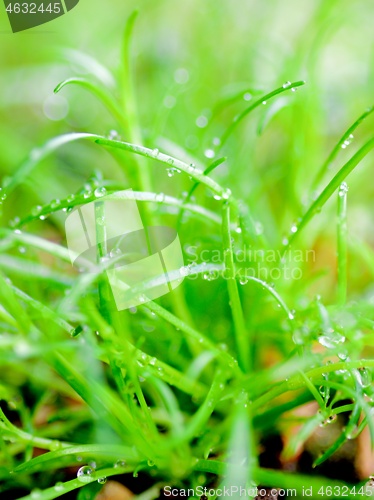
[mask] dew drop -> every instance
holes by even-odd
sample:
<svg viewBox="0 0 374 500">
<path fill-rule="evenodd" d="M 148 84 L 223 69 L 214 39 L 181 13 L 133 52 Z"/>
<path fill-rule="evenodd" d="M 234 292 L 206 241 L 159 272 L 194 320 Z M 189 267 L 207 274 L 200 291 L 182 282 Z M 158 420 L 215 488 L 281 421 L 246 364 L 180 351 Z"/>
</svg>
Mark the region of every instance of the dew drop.
<svg viewBox="0 0 374 500">
<path fill-rule="evenodd" d="M 107 478 L 104 476 L 99 478 L 98 478 L 97 482 L 100 484 L 102 484 L 102 485 L 106 483 L 107 482 Z"/>
<path fill-rule="evenodd" d="M 223 192 L 222 197 L 223 199 L 228 200 L 232 193 L 230 189 L 227 189 Z"/>
<path fill-rule="evenodd" d="M 298 230 L 298 228 L 296 224 L 293 224 L 291 228 L 291 232 L 294 233 L 296 233 Z"/>
<path fill-rule="evenodd" d="M 159 154 L 159 149 L 156 148 L 152 150 L 152 153 L 151 153 L 154 158 L 157 158 Z"/>
<path fill-rule="evenodd" d="M 286 81 L 282 86 L 283 88 L 287 88 L 291 86 L 291 82 L 290 81 Z"/>
<path fill-rule="evenodd" d="M 88 190 L 90 191 L 86 191 L 84 194 L 84 199 L 87 199 L 91 197 L 92 195 L 92 191 Z"/>
<path fill-rule="evenodd" d="M 122 468 L 126 467 L 126 461 L 124 459 L 120 459 L 116 461 L 114 465 L 114 468 Z"/>
<path fill-rule="evenodd" d="M 295 87 L 291 89 L 292 92 L 296 92 L 297 91 L 297 87 L 296 89 Z"/>
<path fill-rule="evenodd" d="M 105 196 L 106 192 L 107 194 L 106 188 L 102 186 L 103 187 L 100 187 L 96 188 L 94 193 L 95 195 L 95 197 L 100 197 Z"/>
<path fill-rule="evenodd" d="M 78 470 L 77 475 L 78 480 L 83 483 L 88 483 L 92 481 L 92 475 L 94 471 L 94 470 L 92 467 L 88 466 L 83 466 Z"/>
<path fill-rule="evenodd" d="M 267 101 L 263 101 L 262 104 L 265 105 L 267 104 Z"/>
<path fill-rule="evenodd" d="M 58 207 L 61 203 L 62 202 L 58 199 L 56 199 L 52 201 L 51 204 L 51 208 L 54 209 Z"/>
<path fill-rule="evenodd" d="M 344 182 L 340 184 L 338 195 L 341 197 L 347 196 L 346 195 L 349 189 L 347 184 L 348 183 Z"/>
<path fill-rule="evenodd" d="M 117 131 L 115 130 L 111 130 L 109 133 L 108 137 L 110 140 L 119 141 L 120 139 L 120 137 Z"/>
<path fill-rule="evenodd" d="M 204 153 L 205 157 L 209 159 L 210 159 L 214 158 L 215 154 L 214 150 L 212 149 L 206 149 Z"/>
<path fill-rule="evenodd" d="M 372 376 L 371 371 L 364 367 L 360 367 L 359 369 L 358 367 L 358 380 L 360 384 L 363 388 L 366 388 L 370 386 L 372 382 Z"/>
<path fill-rule="evenodd" d="M 244 92 L 243 99 L 246 101 L 250 101 L 252 98 L 252 94 L 248 92 L 246 92 L 245 94 Z"/>
<path fill-rule="evenodd" d="M 57 482 L 54 487 L 54 488 L 56 492 L 60 492 L 64 490 L 64 484 L 61 482 Z"/>
</svg>

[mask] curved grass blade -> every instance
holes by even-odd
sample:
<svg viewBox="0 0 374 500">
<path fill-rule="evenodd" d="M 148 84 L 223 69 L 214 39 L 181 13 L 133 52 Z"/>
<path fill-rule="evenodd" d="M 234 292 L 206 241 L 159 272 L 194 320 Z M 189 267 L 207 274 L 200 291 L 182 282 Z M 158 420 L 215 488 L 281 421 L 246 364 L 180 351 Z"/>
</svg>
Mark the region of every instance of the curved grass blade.
<svg viewBox="0 0 374 500">
<path fill-rule="evenodd" d="M 124 191 L 128 188 L 120 187 L 119 192 L 107 193 L 103 199 L 102 194 L 97 195 L 96 190 L 87 197 L 87 193 L 75 196 L 70 196 L 60 201 L 57 206 L 54 202 L 39 208 L 35 214 L 31 213 L 19 221 L 14 227 L 20 228 L 28 223 L 61 211 L 67 212 L 76 207 L 99 199 L 104 200 L 114 200 L 127 199 Z M 137 201 L 152 202 L 158 204 L 179 208 L 184 204 L 184 201 L 162 193 L 152 193 L 140 191 L 131 191 L 131 198 Z M 196 204 L 187 204 L 184 208 L 204 220 L 209 221 L 215 224 L 221 224 L 221 218 L 216 214 L 208 209 Z"/>
<path fill-rule="evenodd" d="M 88 482 L 82 483 L 78 478 L 68 481 L 64 483 L 60 483 L 52 487 L 42 491 L 38 493 L 37 500 L 52 500 L 72 491 L 82 487 L 85 485 L 99 480 L 100 478 L 105 477 L 105 478 L 130 472 L 134 469 L 127 466 L 123 468 L 112 468 L 104 469 L 96 471 L 89 477 Z M 35 494 L 33 491 L 31 494 L 23 497 L 18 500 L 35 500 Z"/>
<path fill-rule="evenodd" d="M 91 93 L 97 97 L 112 114 L 118 122 L 122 127 L 127 128 L 127 123 L 123 114 L 118 104 L 114 98 L 100 86 L 84 78 L 80 77 L 72 77 L 58 84 L 54 90 L 54 93 L 57 93 L 61 91 L 61 89 L 68 85 L 77 85 L 82 87 L 86 89 Z"/>
<path fill-rule="evenodd" d="M 74 465 L 77 463 L 76 456 L 79 455 L 90 457 L 94 456 L 98 456 L 111 459 L 116 460 L 120 457 L 128 461 L 138 462 L 140 459 L 139 455 L 134 448 L 121 445 L 88 444 L 82 445 L 81 444 L 73 445 L 70 444 L 62 449 L 42 454 L 16 467 L 13 471 L 15 473 L 33 473 L 43 469 L 45 463 L 53 460 L 57 460 L 66 457 L 71 457 L 71 461 L 67 462 L 64 462 L 64 467 L 68 465 Z"/>
<path fill-rule="evenodd" d="M 247 108 L 235 117 L 233 121 L 222 136 L 221 139 L 221 147 L 224 145 L 228 138 L 239 124 L 251 111 L 267 102 L 270 99 L 286 91 L 295 89 L 298 87 L 302 86 L 307 82 L 303 81 L 296 81 L 296 82 L 284 84 L 283 86 L 276 89 L 263 96 L 259 99 L 255 101 Z"/>
<path fill-rule="evenodd" d="M 312 190 L 314 191 L 322 179 L 322 178 L 331 165 L 333 161 L 338 154 L 341 149 L 352 139 L 352 135 L 354 131 L 374 110 L 374 106 L 371 106 L 347 129 L 339 140 L 322 166 L 316 176 L 312 184 Z"/>
<path fill-rule="evenodd" d="M 60 147 L 68 143 L 83 139 L 93 141 L 98 144 L 123 150 L 148 158 L 152 158 L 170 167 L 172 164 L 176 168 L 186 173 L 195 180 L 205 185 L 222 198 L 227 199 L 230 197 L 231 193 L 226 189 L 221 186 L 193 165 L 189 165 L 184 162 L 155 150 L 130 143 L 112 140 L 99 135 L 84 133 L 73 133 L 56 137 L 49 141 L 41 147 L 34 150 L 29 157 L 20 167 L 14 175 L 4 187 L 1 194 L 6 196 L 17 186 L 22 183 L 38 164 L 42 160 L 52 153 Z"/>
<path fill-rule="evenodd" d="M 284 252 L 287 251 L 294 240 L 301 231 L 314 215 L 320 211 L 324 205 L 349 174 L 351 173 L 360 162 L 374 147 L 374 138 L 372 138 L 345 164 L 333 178 L 326 187 L 312 204 L 302 218 L 297 227 L 294 227 L 284 247 Z"/>
<path fill-rule="evenodd" d="M 166 165 L 170 168 L 172 166 L 186 173 L 195 180 L 205 185 L 214 192 L 224 199 L 228 198 L 227 190 L 223 188 L 210 177 L 204 175 L 203 171 L 197 168 L 193 165 L 189 165 L 182 161 L 160 152 L 146 147 L 121 141 L 116 141 L 103 137 L 91 135 L 91 137 L 98 144 L 128 151 L 141 156 L 154 159 Z"/>
</svg>

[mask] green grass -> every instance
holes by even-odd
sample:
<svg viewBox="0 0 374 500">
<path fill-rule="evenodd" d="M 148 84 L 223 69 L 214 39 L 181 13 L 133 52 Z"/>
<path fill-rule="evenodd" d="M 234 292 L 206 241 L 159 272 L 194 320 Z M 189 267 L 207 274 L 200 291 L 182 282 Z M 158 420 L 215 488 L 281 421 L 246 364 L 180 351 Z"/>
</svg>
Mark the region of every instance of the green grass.
<svg viewBox="0 0 374 500">
<path fill-rule="evenodd" d="M 373 145 L 370 75 L 359 96 L 331 76 L 332 84 L 317 63 L 326 43 L 343 28 L 352 29 L 363 14 L 352 7 L 352 20 L 342 19 L 338 2 L 314 4 L 305 33 L 296 33 L 294 54 L 269 78 L 255 77 L 255 67 L 265 69 L 239 42 L 239 34 L 227 39 L 235 53 L 212 57 L 213 28 L 232 15 L 240 26 L 239 15 L 232 6 L 197 14 L 194 35 L 206 24 L 205 36 L 190 42 L 191 49 L 200 49 L 196 62 L 176 75 L 171 83 L 166 76 L 175 65 L 170 54 L 160 62 L 156 51 L 148 56 L 142 44 L 147 37 L 141 18 L 164 23 L 162 1 L 157 9 L 129 15 L 115 74 L 79 52 L 67 52 L 83 74 L 63 76 L 54 93 L 72 102 L 67 119 L 30 129 L 20 146 L 27 158 L 19 159 L 11 109 L 3 111 L 11 126 L 4 127 L 0 243 L 0 357 L 3 371 L 0 380 L 0 490 L 5 498 L 45 499 L 63 498 L 94 499 L 106 482 L 101 478 L 116 479 L 144 493 L 141 498 L 157 498 L 165 484 L 181 488 L 241 486 L 245 487 L 294 488 L 313 487 L 313 498 L 321 498 L 320 488 L 335 487 L 335 499 L 349 482 L 330 477 L 325 467 L 344 445 L 368 431 L 373 444 L 373 291 L 374 255 L 368 227 L 373 205 L 370 165 Z M 184 283 L 170 294 L 130 310 L 117 311 L 104 271 L 79 272 L 70 265 L 63 222 L 73 208 L 103 197 L 118 201 L 130 187 L 147 224 L 177 227 L 185 258 Z M 326 429 L 342 415 L 346 418 L 335 440 L 320 447 L 308 474 L 298 467 L 298 453 L 319 428 Z M 284 438 L 283 463 L 296 462 L 295 472 L 261 464 L 262 442 L 276 432 Z M 158 280 L 148 281 L 132 291 L 144 295 Z M 82 465 L 93 468 L 84 481 L 75 474 Z M 334 103 L 323 85 L 343 96 L 339 104 Z M 92 107 L 97 115 L 86 127 L 84 119 Z M 262 33 L 259 26 L 247 37 L 252 43 Z M 107 255 L 105 245 L 98 245 L 98 261 Z M 297 413 L 314 401 L 309 417 Z M 257 5 L 254 15 L 266 15 L 267 7 Z M 358 474 L 354 483 L 361 487 L 368 479 Z M 107 55 L 114 50 L 114 46 L 95 47 Z M 326 102 L 333 107 L 339 119 L 331 119 Z M 276 13 L 269 14 L 269 25 L 277 19 Z M 222 68 L 225 61 L 230 75 L 227 79 Z M 97 236 L 106 229 L 97 223 Z M 102 217 L 100 202 L 95 217 Z M 262 273 L 252 272 L 261 263 Z M 262 45 L 271 53 L 272 43 Z"/>
</svg>

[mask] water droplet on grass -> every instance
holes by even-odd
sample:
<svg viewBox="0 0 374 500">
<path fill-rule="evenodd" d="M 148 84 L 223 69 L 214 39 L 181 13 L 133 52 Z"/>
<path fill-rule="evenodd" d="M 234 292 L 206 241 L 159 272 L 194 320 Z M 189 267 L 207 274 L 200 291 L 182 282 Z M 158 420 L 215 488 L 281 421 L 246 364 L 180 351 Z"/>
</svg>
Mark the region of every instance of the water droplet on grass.
<svg viewBox="0 0 374 500">
<path fill-rule="evenodd" d="M 250 101 L 252 98 L 252 94 L 248 92 L 247 92 L 243 95 L 243 99 L 246 101 Z"/>
<path fill-rule="evenodd" d="M 98 483 L 103 485 L 104 484 L 107 482 L 107 478 L 104 476 L 102 477 L 100 477 L 97 481 Z"/>
<path fill-rule="evenodd" d="M 283 88 L 287 88 L 291 86 L 291 82 L 290 81 L 286 81 L 282 86 Z"/>
<path fill-rule="evenodd" d="M 51 208 L 54 209 L 58 207 L 61 203 L 62 202 L 58 199 L 56 199 L 52 201 L 51 204 Z"/>
<path fill-rule="evenodd" d="M 366 388 L 370 386 L 372 382 L 372 376 L 371 371 L 364 367 L 360 367 L 359 369 L 358 367 L 358 381 L 363 388 Z"/>
<path fill-rule="evenodd" d="M 338 195 L 341 197 L 347 196 L 346 195 L 349 189 L 347 184 L 348 183 L 344 182 L 340 184 Z"/>
<path fill-rule="evenodd" d="M 78 480 L 83 483 L 88 483 L 92 481 L 92 475 L 94 471 L 94 470 L 92 467 L 88 466 L 83 466 L 78 470 L 77 475 Z"/>
<path fill-rule="evenodd" d="M 120 136 L 116 130 L 111 130 L 109 133 L 108 138 L 111 140 L 118 141 L 120 140 Z"/>
<path fill-rule="evenodd" d="M 230 189 L 229 188 L 227 189 L 223 192 L 222 197 L 223 199 L 228 200 L 232 193 Z"/>
<path fill-rule="evenodd" d="M 114 465 L 114 468 L 122 468 L 126 467 L 126 461 L 124 459 L 120 459 L 116 461 Z"/>
<path fill-rule="evenodd" d="M 298 228 L 296 224 L 293 224 L 291 228 L 291 232 L 294 233 L 296 233 L 298 230 Z"/>
<path fill-rule="evenodd" d="M 206 149 L 204 153 L 205 157 L 209 159 L 210 159 L 214 158 L 215 154 L 214 150 L 212 149 Z"/>
<path fill-rule="evenodd" d="M 20 218 L 19 217 L 15 217 L 14 219 L 10 221 L 9 225 L 12 229 L 13 228 L 19 224 L 20 220 Z"/>
<path fill-rule="evenodd" d="M 57 482 L 54 487 L 54 488 L 56 492 L 60 492 L 64 490 L 64 484 L 61 482 Z"/>
<path fill-rule="evenodd" d="M 292 92 L 296 92 L 297 91 L 297 87 L 296 89 L 295 87 L 291 89 Z"/>
<path fill-rule="evenodd" d="M 95 197 L 100 197 L 105 196 L 107 192 L 105 187 L 101 186 L 103 187 L 100 187 L 96 188 L 94 193 L 95 195 Z"/>
<path fill-rule="evenodd" d="M 159 149 L 156 148 L 152 150 L 152 153 L 151 153 L 154 158 L 157 158 L 159 154 Z"/>
</svg>

